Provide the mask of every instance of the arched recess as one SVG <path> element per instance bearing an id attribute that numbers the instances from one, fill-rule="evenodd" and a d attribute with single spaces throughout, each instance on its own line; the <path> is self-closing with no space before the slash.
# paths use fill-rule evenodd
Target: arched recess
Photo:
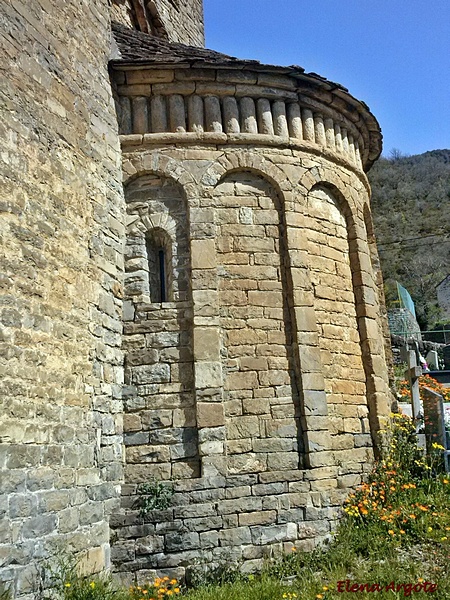
<path id="1" fill-rule="evenodd" d="M 127 236 L 125 252 L 125 295 L 136 301 L 140 300 L 149 303 L 163 303 L 175 301 L 183 301 L 189 299 L 189 274 L 190 268 L 187 224 L 184 209 L 180 213 L 175 220 L 168 212 L 150 212 L 159 206 L 154 202 L 148 205 L 148 213 L 139 203 L 137 212 L 135 204 L 128 203 L 128 215 Z"/>
<path id="2" fill-rule="evenodd" d="M 244 171 L 253 172 L 271 183 L 284 203 L 292 188 L 292 184 L 282 169 L 261 154 L 250 151 L 241 151 L 234 153 L 228 153 L 218 158 L 207 170 L 203 175 L 201 183 L 205 185 L 217 184 L 227 176 L 234 172 Z"/>
<path id="3" fill-rule="evenodd" d="M 214 190 L 216 209 L 216 248 L 218 271 L 219 317 L 221 332 L 221 354 L 224 382 L 224 400 L 226 431 L 226 446 L 228 470 L 233 474 L 303 468 L 304 442 L 300 422 L 299 369 L 295 351 L 295 328 L 291 317 L 292 289 L 287 250 L 285 216 L 279 194 L 272 183 L 254 170 L 235 169 L 223 175 Z"/>
<path id="4" fill-rule="evenodd" d="M 123 344 L 125 359 L 124 436 L 126 448 L 125 482 L 132 484 L 144 483 L 154 476 L 160 479 L 183 479 L 199 476 L 199 465 L 193 368 L 192 329 L 192 296 L 189 277 L 191 268 L 187 203 L 182 186 L 171 179 L 156 174 L 148 173 L 132 179 L 124 189 L 127 209 L 127 234 L 125 248 L 125 283 Z"/>
<path id="5" fill-rule="evenodd" d="M 373 445 L 370 414 L 371 408 L 370 397 L 369 358 L 364 349 L 365 332 L 361 331 L 361 319 L 358 307 L 363 300 L 357 297 L 355 282 L 361 278 L 361 264 L 359 231 L 355 217 L 347 201 L 337 188 L 327 182 L 318 182 L 309 191 L 307 201 L 307 229 L 310 276 L 312 284 L 314 309 L 316 314 L 320 351 L 324 373 L 332 447 L 337 458 L 350 463 L 348 472 L 363 470 L 362 464 L 369 458 L 368 449 Z"/>
<path id="6" fill-rule="evenodd" d="M 378 301 L 378 305 L 379 327 L 384 339 L 384 352 L 388 369 L 389 380 L 390 386 L 393 386 L 394 378 L 393 364 L 390 333 L 388 323 L 386 301 L 384 291 L 384 285 L 379 256 L 377 248 L 372 216 L 368 204 L 364 204 L 363 211 L 364 219 L 364 223 L 373 275 L 373 280 Z"/>

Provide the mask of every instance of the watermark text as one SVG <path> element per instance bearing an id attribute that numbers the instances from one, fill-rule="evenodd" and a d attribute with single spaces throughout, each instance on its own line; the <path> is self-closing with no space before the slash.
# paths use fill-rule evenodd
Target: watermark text
<path id="1" fill-rule="evenodd" d="M 429 593 L 434 593 L 437 589 L 437 584 L 425 580 L 414 583 L 402 583 L 390 582 L 389 584 L 371 583 L 357 583 L 347 579 L 348 580 L 342 580 L 337 582 L 337 591 L 354 593 L 359 592 L 385 592 L 392 591 L 398 593 L 403 593 L 403 597 L 409 597 L 414 593 L 424 592 Z"/>

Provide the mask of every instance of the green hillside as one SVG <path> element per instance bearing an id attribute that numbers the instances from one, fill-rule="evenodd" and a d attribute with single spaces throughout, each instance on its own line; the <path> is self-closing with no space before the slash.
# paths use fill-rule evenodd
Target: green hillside
<path id="1" fill-rule="evenodd" d="M 385 284 L 388 307 L 396 306 L 396 294 L 394 280 L 398 281 L 409 290 L 415 302 L 418 319 L 422 329 L 430 329 L 441 319 L 437 305 L 435 286 L 450 272 L 450 150 L 434 150 L 420 155 L 404 156 L 395 151 L 391 159 L 381 158 L 368 173 L 372 188 L 372 208 L 375 230 Z"/>

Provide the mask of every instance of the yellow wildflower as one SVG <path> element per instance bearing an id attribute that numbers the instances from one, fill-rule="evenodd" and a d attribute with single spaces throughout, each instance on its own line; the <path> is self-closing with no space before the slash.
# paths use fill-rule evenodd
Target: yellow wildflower
<path id="1" fill-rule="evenodd" d="M 441 445 L 437 443 L 433 443 L 432 446 L 433 449 L 441 450 L 445 450 L 445 448 Z"/>

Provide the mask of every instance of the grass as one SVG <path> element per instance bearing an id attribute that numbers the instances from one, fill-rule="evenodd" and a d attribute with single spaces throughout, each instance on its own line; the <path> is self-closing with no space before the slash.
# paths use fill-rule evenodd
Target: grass
<path id="1" fill-rule="evenodd" d="M 352 598 L 356 600 L 371 597 L 391 600 L 401 598 L 450 600 L 450 488 L 450 477 L 441 471 L 441 448 L 436 445 L 433 456 L 425 459 L 415 444 L 415 424 L 407 417 L 394 414 L 392 430 L 384 433 L 385 443 L 384 457 L 375 466 L 366 483 L 350 494 L 344 507 L 344 516 L 330 543 L 310 553 L 293 552 L 267 564 L 261 573 L 253 575 L 243 575 L 229 565 L 226 569 L 207 572 L 197 579 L 197 588 L 184 590 L 175 580 L 159 579 L 144 586 L 123 590 L 116 590 L 112 581 L 107 579 L 82 579 L 75 576 L 73 569 L 54 578 L 49 598 L 56 600 L 164 600 L 171 597 L 187 600 L 325 600 Z"/>

